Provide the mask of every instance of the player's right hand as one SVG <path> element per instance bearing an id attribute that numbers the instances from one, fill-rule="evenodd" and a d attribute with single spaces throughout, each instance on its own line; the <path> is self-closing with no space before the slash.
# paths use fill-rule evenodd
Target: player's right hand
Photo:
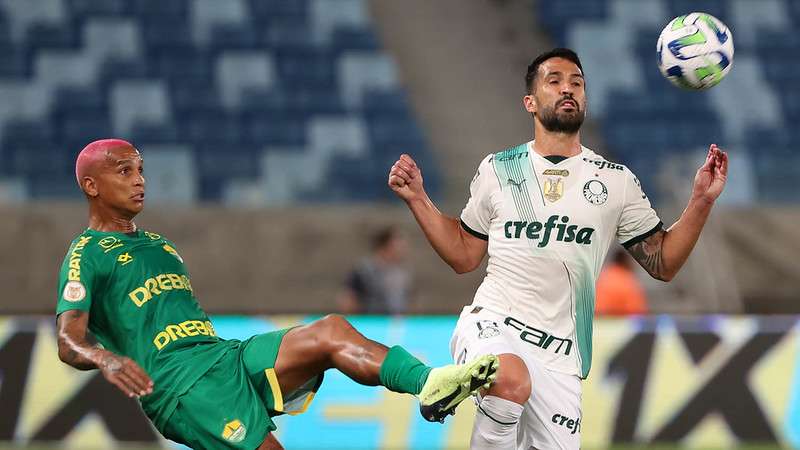
<path id="1" fill-rule="evenodd" d="M 105 379 L 117 387 L 127 396 L 132 398 L 144 396 L 152 393 L 153 389 L 153 382 L 141 367 L 135 362 L 129 358 L 117 355 L 108 351 L 103 351 L 98 367 Z"/>
<path id="2" fill-rule="evenodd" d="M 424 196 L 423 179 L 420 169 L 412 158 L 407 154 L 402 154 L 401 156 L 391 168 L 389 173 L 388 182 L 389 187 L 394 191 L 397 196 L 407 202 Z"/>

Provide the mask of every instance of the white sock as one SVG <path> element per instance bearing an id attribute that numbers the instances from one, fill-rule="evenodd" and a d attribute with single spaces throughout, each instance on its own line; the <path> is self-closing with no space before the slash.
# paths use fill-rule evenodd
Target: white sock
<path id="1" fill-rule="evenodd" d="M 478 406 L 470 444 L 470 450 L 516 450 L 518 422 L 523 412 L 523 405 L 495 396 L 484 396 Z"/>

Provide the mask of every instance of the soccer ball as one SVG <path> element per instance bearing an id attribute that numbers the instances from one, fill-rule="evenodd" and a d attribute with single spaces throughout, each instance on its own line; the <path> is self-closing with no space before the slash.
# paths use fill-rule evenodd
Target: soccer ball
<path id="1" fill-rule="evenodd" d="M 716 85 L 725 77 L 732 67 L 734 51 L 733 41 L 731 31 L 718 19 L 707 13 L 695 12 L 677 17 L 668 23 L 661 33 L 657 43 L 658 63 L 661 73 L 673 84 L 682 88 L 696 90 L 708 89 Z"/>

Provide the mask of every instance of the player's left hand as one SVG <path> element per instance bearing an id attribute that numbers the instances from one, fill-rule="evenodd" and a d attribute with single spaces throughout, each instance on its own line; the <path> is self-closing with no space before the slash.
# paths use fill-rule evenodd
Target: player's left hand
<path id="1" fill-rule="evenodd" d="M 728 154 L 719 149 L 716 144 L 711 144 L 707 157 L 704 163 L 698 170 L 694 182 L 692 194 L 692 198 L 702 200 L 709 202 L 713 202 L 719 197 L 723 190 L 727 180 L 728 164 Z"/>

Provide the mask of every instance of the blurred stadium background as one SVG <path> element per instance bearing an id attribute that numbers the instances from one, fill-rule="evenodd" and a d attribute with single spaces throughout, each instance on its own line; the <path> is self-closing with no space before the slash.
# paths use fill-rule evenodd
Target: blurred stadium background
<path id="1" fill-rule="evenodd" d="M 0 0 L 0 285 L 0 440 L 16 446 L 47 443 L 69 448 L 111 448 L 142 441 L 165 448 L 137 409 L 91 373 L 79 373 L 57 362 L 53 332 L 56 273 L 70 240 L 86 226 L 85 207 L 74 180 L 73 160 L 85 143 L 111 135 L 129 140 L 140 149 L 146 161 L 147 206 L 137 223 L 175 240 L 188 263 L 201 304 L 214 316 L 222 337 L 236 337 L 304 321 L 336 309 L 336 295 L 349 271 L 368 250 L 368 236 L 382 226 L 397 225 L 411 244 L 407 263 L 414 275 L 414 297 L 407 316 L 353 318 L 368 337 L 405 345 L 431 363 L 447 363 L 449 334 L 460 306 L 469 303 L 482 274 L 454 275 L 431 251 L 406 209 L 386 187 L 386 172 L 401 152 L 410 153 L 422 166 L 426 185 L 444 211 L 457 215 L 467 198 L 469 181 L 483 155 L 531 139 L 530 119 L 521 108 L 525 67 L 535 55 L 558 44 L 576 49 L 585 65 L 590 112 L 583 133 L 584 144 L 635 170 L 666 224 L 677 218 L 688 197 L 692 176 L 712 141 L 731 154 L 730 182 L 685 269 L 670 285 L 642 277 L 652 316 L 598 320 L 594 369 L 584 393 L 583 441 L 586 448 L 659 444 L 695 448 L 800 448 L 800 399 L 796 325 L 800 296 L 798 177 L 800 166 L 800 34 L 800 0 L 405 0 Z M 446 426 L 429 425 L 416 415 L 412 399 L 358 387 L 332 373 L 308 414 L 279 422 L 278 436 L 288 448 L 465 448 L 474 408 L 467 404 Z M 736 50 L 733 72 L 717 87 L 703 93 L 678 91 L 662 79 L 655 64 L 655 45 L 659 31 L 672 17 L 693 11 L 710 12 L 732 28 Z"/>

